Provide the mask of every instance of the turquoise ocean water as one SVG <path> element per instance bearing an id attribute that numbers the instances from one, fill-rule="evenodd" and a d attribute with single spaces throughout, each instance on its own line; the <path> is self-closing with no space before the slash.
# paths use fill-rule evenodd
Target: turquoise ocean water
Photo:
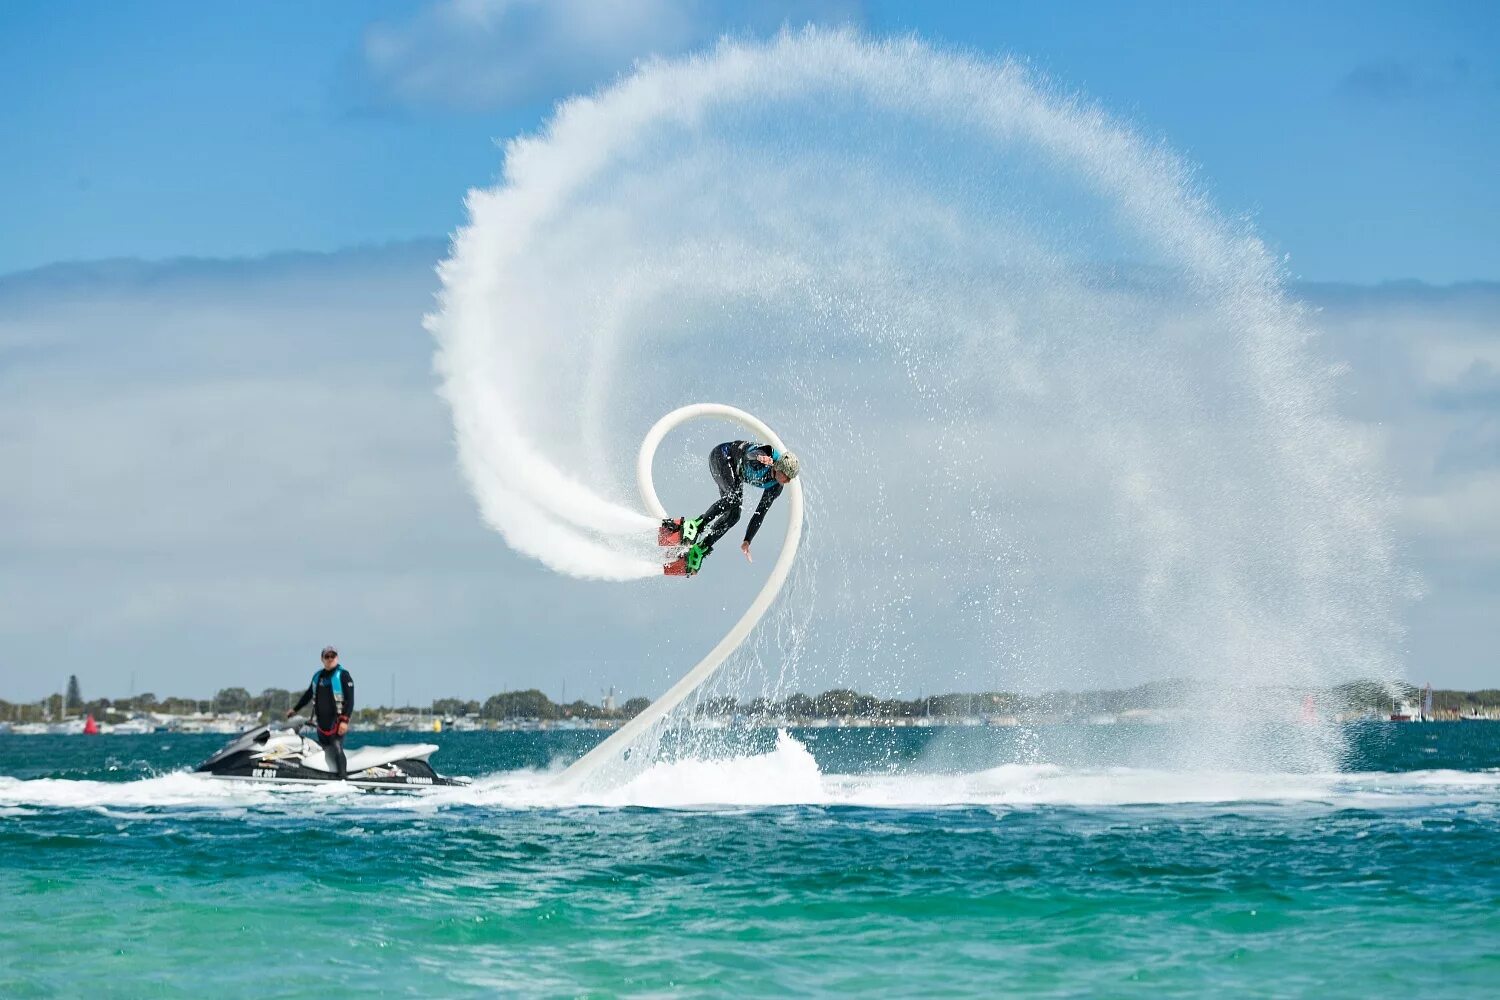
<path id="1" fill-rule="evenodd" d="M 474 787 L 410 795 L 266 788 L 201 780 L 182 772 L 223 742 L 213 736 L 0 737 L 0 996 L 244 997 L 578 995 L 916 996 L 1055 995 L 1479 996 L 1500 993 L 1500 722 L 1355 727 L 1339 774 L 1218 774 L 1151 770 L 1152 749 L 1172 742 L 1172 727 L 763 731 L 744 738 L 736 756 L 661 764 L 625 787 L 571 802 L 556 797 L 547 774 L 598 738 L 590 733 L 457 733 L 431 737 L 361 736 L 367 742 L 433 741 L 440 772 L 475 776 Z"/>

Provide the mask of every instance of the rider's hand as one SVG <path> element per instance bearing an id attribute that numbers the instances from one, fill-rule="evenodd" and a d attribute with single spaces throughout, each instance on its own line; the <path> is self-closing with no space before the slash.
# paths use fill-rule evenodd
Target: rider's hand
<path id="1" fill-rule="evenodd" d="M 741 549 L 744 554 L 748 562 L 753 562 L 750 545 L 749 541 L 744 541 L 741 546 Z"/>
<path id="2" fill-rule="evenodd" d="M 288 709 L 285 714 L 284 718 L 290 719 L 295 713 L 295 709 Z"/>
<path id="3" fill-rule="evenodd" d="M 347 734 L 349 727 L 348 721 L 343 721 L 338 724 L 337 733 L 340 736 Z"/>

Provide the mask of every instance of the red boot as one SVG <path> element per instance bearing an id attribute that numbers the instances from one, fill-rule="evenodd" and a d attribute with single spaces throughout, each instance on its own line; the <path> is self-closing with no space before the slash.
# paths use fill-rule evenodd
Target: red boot
<path id="1" fill-rule="evenodd" d="M 695 544 L 680 558 L 663 566 L 663 575 L 691 577 L 701 570 L 703 562 L 707 555 L 711 553 L 713 548 Z"/>

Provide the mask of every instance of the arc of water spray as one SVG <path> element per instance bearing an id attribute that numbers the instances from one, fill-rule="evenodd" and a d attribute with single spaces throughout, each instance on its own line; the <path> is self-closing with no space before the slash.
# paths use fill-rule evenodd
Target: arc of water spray
<path id="1" fill-rule="evenodd" d="M 716 671 L 757 625 L 782 589 L 796 556 L 802 531 L 803 497 L 800 479 L 788 483 L 789 524 L 778 558 L 762 588 L 741 618 L 706 656 L 662 696 L 563 772 L 558 781 L 566 785 L 580 785 L 611 761 L 622 756 L 631 744 L 663 719 Z M 667 433 L 692 419 L 719 418 L 738 423 L 779 450 L 786 450 L 783 442 L 770 427 L 749 412 L 724 404 L 702 403 L 684 406 L 666 414 L 653 425 L 644 438 L 638 454 L 637 479 L 641 499 L 650 514 L 663 520 L 668 516 L 657 495 L 652 472 L 656 450 Z"/>

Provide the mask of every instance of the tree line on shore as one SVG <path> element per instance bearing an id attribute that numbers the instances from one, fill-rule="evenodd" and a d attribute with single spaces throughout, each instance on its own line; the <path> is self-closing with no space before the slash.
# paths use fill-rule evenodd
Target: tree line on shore
<path id="1" fill-rule="evenodd" d="M 810 696 L 798 692 L 781 699 L 758 697 L 744 702 L 728 695 L 706 696 L 698 700 L 694 711 L 704 716 L 768 718 L 915 718 L 1035 714 L 1056 715 L 1095 714 L 1176 707 L 1195 682 L 1171 680 L 1151 682 L 1127 689 L 1023 695 L 1009 692 L 955 693 L 925 696 L 910 700 L 884 698 L 841 688 Z M 18 704 L 0 700 L 0 721 L 41 721 L 91 714 L 100 720 L 144 712 L 177 715 L 203 713 L 280 715 L 295 703 L 303 692 L 270 687 L 255 695 L 241 686 L 222 689 L 210 699 L 162 698 L 146 693 L 125 698 L 84 700 L 76 677 L 70 677 L 66 692 L 35 702 Z M 371 722 L 388 713 L 447 716 L 473 715 L 485 720 L 532 719 L 627 720 L 651 704 L 645 697 L 634 697 L 611 709 L 581 699 L 565 704 L 555 702 L 538 689 L 497 693 L 485 699 L 442 698 L 421 706 L 359 708 L 355 722 Z M 1357 681 L 1313 693 L 1321 709 L 1345 711 L 1389 710 L 1393 697 L 1415 702 L 1422 692 L 1415 686 L 1401 683 L 1394 692 L 1388 684 L 1372 681 Z M 1500 706 L 1500 689 L 1474 691 L 1433 690 L 1433 707 L 1438 714 Z"/>
<path id="2" fill-rule="evenodd" d="M 143 713 L 170 715 L 219 714 L 282 715 L 298 701 L 304 691 L 268 687 L 256 695 L 241 686 L 222 689 L 209 699 L 174 697 L 159 698 L 150 692 L 122 698 L 83 700 L 74 682 L 71 678 L 67 695 L 53 694 L 38 702 L 16 703 L 0 700 L 0 721 L 45 721 L 88 714 L 100 719 Z M 440 698 L 426 704 L 400 707 L 382 706 L 356 706 L 355 723 L 373 721 L 389 713 L 444 716 L 474 715 L 486 719 L 536 718 L 629 719 L 651 703 L 644 697 L 631 698 L 612 710 L 582 700 L 558 705 L 537 689 L 498 693 L 482 701 L 457 698 Z"/>

